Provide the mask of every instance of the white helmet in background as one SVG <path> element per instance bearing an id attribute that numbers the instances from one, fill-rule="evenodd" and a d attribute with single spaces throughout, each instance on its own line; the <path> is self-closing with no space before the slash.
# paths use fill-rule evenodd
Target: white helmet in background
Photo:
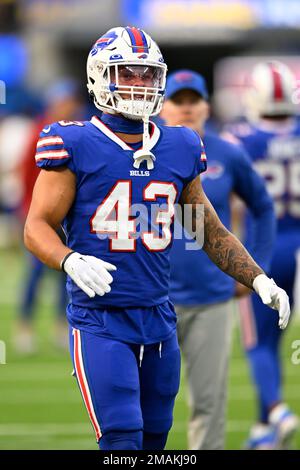
<path id="1" fill-rule="evenodd" d="M 167 67 L 157 44 L 143 31 L 134 27 L 117 27 L 110 30 L 97 40 L 88 56 L 87 65 L 88 90 L 94 101 L 95 106 L 102 111 L 113 113 L 120 113 L 131 119 L 147 119 L 151 116 L 158 114 L 161 110 L 165 88 Z"/>
<path id="2" fill-rule="evenodd" d="M 255 118 L 264 116 L 268 117 L 277 116 L 287 116 L 295 114 L 296 109 L 293 100 L 293 96 L 296 84 L 294 75 L 286 65 L 278 61 L 270 61 L 263 63 L 258 63 L 253 69 L 251 77 L 251 89 L 246 97 L 246 105 L 251 116 Z"/>

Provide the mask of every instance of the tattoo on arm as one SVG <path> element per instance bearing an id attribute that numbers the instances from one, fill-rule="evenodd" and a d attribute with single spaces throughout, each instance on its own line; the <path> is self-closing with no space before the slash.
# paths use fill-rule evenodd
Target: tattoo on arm
<path id="1" fill-rule="evenodd" d="M 255 277 L 264 272 L 255 262 L 246 249 L 236 237 L 223 225 L 210 202 L 203 191 L 199 177 L 187 185 L 182 194 L 181 200 L 181 204 L 192 204 L 193 230 L 201 230 L 201 224 L 197 223 L 197 217 L 196 204 L 204 204 L 204 243 L 203 248 L 211 260 L 223 271 L 234 278 L 239 282 L 252 289 Z"/>

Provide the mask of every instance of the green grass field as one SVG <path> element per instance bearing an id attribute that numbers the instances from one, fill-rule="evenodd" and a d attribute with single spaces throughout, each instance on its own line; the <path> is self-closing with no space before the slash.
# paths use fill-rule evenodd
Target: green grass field
<path id="1" fill-rule="evenodd" d="M 0 449 L 97 449 L 92 429 L 90 425 L 74 378 L 71 377 L 71 363 L 68 353 L 58 352 L 53 345 L 55 284 L 51 275 L 46 276 L 43 281 L 35 323 L 39 338 L 39 353 L 31 358 L 18 356 L 13 350 L 11 341 L 14 329 L 20 290 L 24 269 L 21 252 L 16 251 L 0 252 L 0 339 L 6 343 L 7 352 L 6 365 L 0 365 Z M 255 416 L 255 401 L 253 389 L 249 381 L 248 370 L 240 344 L 238 328 L 235 328 L 234 333 L 229 383 L 226 445 L 227 449 L 240 449 Z M 300 339 L 300 325 L 294 321 L 285 337 L 283 353 L 285 369 L 285 398 L 300 416 L 300 365 L 293 365 L 291 361 L 293 340 Z M 168 440 L 167 449 L 186 449 L 186 429 L 188 414 L 184 377 L 182 377 L 180 393 L 177 398 L 174 424 Z M 300 450 L 300 434 L 295 437 L 294 447 Z"/>

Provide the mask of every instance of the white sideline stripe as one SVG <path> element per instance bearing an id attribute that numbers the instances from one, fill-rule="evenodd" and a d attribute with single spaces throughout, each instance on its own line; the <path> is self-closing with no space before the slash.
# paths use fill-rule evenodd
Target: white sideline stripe
<path id="1" fill-rule="evenodd" d="M 247 401 L 255 399 L 255 390 L 253 386 L 249 385 L 250 386 L 233 385 L 231 384 L 227 390 L 227 402 L 234 401 Z M 299 400 L 299 396 L 300 384 L 291 384 L 285 386 L 283 390 L 284 390 L 284 395 L 287 401 L 292 400 Z M 185 389 L 182 387 L 181 395 L 177 396 L 175 403 L 179 401 L 184 401 L 188 402 L 188 397 Z"/>
<path id="2" fill-rule="evenodd" d="M 239 366 L 235 366 L 234 363 L 231 367 L 230 365 L 230 370 L 229 377 L 235 377 L 233 378 L 239 377 L 244 378 L 245 375 L 247 380 L 249 379 L 250 381 L 250 370 L 248 371 L 245 367 Z M 289 363 L 284 362 L 284 368 L 285 366 L 284 375 L 286 377 L 290 377 L 299 376 L 300 369 L 299 369 L 295 366 L 291 364 L 291 367 L 289 367 Z"/>
<path id="3" fill-rule="evenodd" d="M 1 393 L 1 399 L 0 404 L 28 404 L 32 403 L 36 404 L 55 403 L 59 404 L 63 403 L 67 405 L 68 403 L 72 404 L 81 402 L 81 397 L 76 386 L 65 389 L 58 387 L 48 387 L 40 389 L 41 395 L 36 395 L 33 393 L 31 384 L 25 384 L 22 389 L 8 390 L 2 388 Z M 255 394 L 254 390 L 251 386 L 231 385 L 228 391 L 228 401 L 247 401 L 255 398 Z M 300 384 L 290 384 L 283 389 L 287 400 L 295 400 L 299 399 Z M 187 391 L 185 386 L 181 386 L 180 394 L 176 397 L 176 402 L 187 402 Z M 2 379 L 0 379 L 0 387 L 1 385 Z"/>
<path id="4" fill-rule="evenodd" d="M 56 381 L 64 380 L 71 375 L 71 364 L 69 369 L 63 368 L 58 364 L 36 362 L 25 368 L 24 370 L 24 364 L 8 364 L 1 370 L 0 383 L 11 382 L 18 382 L 23 381 L 27 382 L 31 381 L 39 383 L 40 382 L 55 380 Z M 247 381 L 250 376 L 247 369 L 232 364 L 230 367 L 231 369 L 229 377 L 239 377 L 242 375 L 247 375 Z M 285 377 L 290 377 L 299 376 L 300 368 L 291 364 L 285 364 L 285 371 L 284 373 Z M 236 384 L 230 384 L 230 388 L 235 388 Z M 50 366 L 53 370 L 49 371 Z"/>
<path id="5" fill-rule="evenodd" d="M 251 386 L 247 386 L 231 385 L 228 390 L 228 397 L 229 401 L 231 400 L 244 401 L 251 400 L 255 398 L 255 389 Z M 300 384 L 291 384 L 284 387 L 284 394 L 287 400 L 292 399 L 299 399 Z"/>
<path id="6" fill-rule="evenodd" d="M 18 372 L 14 372 L 10 375 L 2 376 L 0 376 L 0 384 L 4 383 L 5 382 L 18 382 L 23 381 L 28 382 L 30 381 L 39 383 L 43 381 L 49 381 L 49 382 L 53 380 L 58 381 L 65 381 L 66 377 L 71 374 L 71 371 L 63 374 L 51 373 L 46 374 L 48 375 L 39 375 L 38 377 L 37 373 L 30 373 L 26 374 L 26 373 L 21 374 L 17 371 Z M 41 370 L 41 372 L 45 373 L 46 372 Z M 14 374 L 18 374 L 17 376 Z"/>
<path id="7" fill-rule="evenodd" d="M 59 357 L 54 360 L 44 361 L 39 361 L 34 358 L 34 362 L 29 362 L 32 360 L 29 358 L 27 363 L 9 363 L 6 367 L 5 365 L 6 371 L 5 373 L 10 372 L 13 374 L 18 373 L 30 374 L 32 372 L 36 373 L 35 369 L 38 369 L 38 373 L 42 373 L 45 375 L 49 373 L 49 370 L 61 373 L 63 374 L 64 370 L 68 374 L 72 369 L 71 358 L 69 361 L 69 367 L 64 363 L 59 362 Z M 248 368 L 247 364 L 243 358 L 237 357 L 232 357 L 231 360 L 229 377 L 232 371 L 241 371 L 250 376 L 248 373 Z M 300 363 L 298 366 L 293 364 L 291 362 L 286 364 L 287 371 L 294 371 L 298 375 L 300 371 Z M 11 338 L 1 338 L 10 343 Z M 69 360 L 69 354 L 66 350 L 66 356 Z M 283 359 L 289 359 L 289 357 L 284 356 Z M 26 367 L 28 371 L 23 372 Z M 2 303 L 0 303 L 1 308 Z M 0 378 L 1 381 L 1 375 Z"/>
<path id="8" fill-rule="evenodd" d="M 26 437 L 33 436 L 49 436 L 78 435 L 91 435 L 93 438 L 93 432 L 89 423 L 85 424 L 81 423 L 61 423 L 57 424 L 49 423 L 32 423 L 28 424 L 24 423 L 8 423 L 0 425 L 0 436 L 22 436 Z M 228 421 L 226 428 L 226 432 L 231 433 L 237 433 L 242 431 L 248 431 L 252 421 Z M 171 433 L 186 433 L 186 422 L 175 422 L 171 430 Z"/>
<path id="9" fill-rule="evenodd" d="M 64 372 L 67 373 L 72 371 L 73 366 L 69 357 L 69 354 L 66 350 L 66 356 L 69 360 L 69 366 L 65 363 L 59 362 L 59 356 L 56 360 L 46 361 L 40 361 L 34 360 L 34 362 L 31 362 L 31 358 L 28 358 L 28 362 L 26 364 L 22 363 L 9 363 L 6 369 L 6 373 L 20 373 L 24 372 L 24 375 L 28 373 L 34 372 L 42 373 L 46 376 L 49 372 L 49 371 L 63 374 Z"/>
<path id="10" fill-rule="evenodd" d="M 30 405 L 45 405 L 48 403 L 60 405 L 64 405 L 64 408 L 75 404 L 79 406 L 82 402 L 81 396 L 78 394 L 78 390 L 76 395 L 66 395 L 64 392 L 62 397 L 56 396 L 46 395 L 43 397 L 30 397 L 30 395 L 24 397 L 20 396 L 13 396 L 5 398 L 5 397 L 1 398 L 1 405 L 25 405 L 23 406 Z"/>
<path id="11" fill-rule="evenodd" d="M 41 368 L 47 367 L 47 370 L 42 372 L 47 373 L 49 368 L 56 371 L 60 369 L 62 370 L 66 367 L 65 363 L 60 363 L 57 357 L 56 360 L 43 361 L 39 361 L 35 360 L 29 364 L 19 363 L 9 363 L 9 369 L 11 370 L 20 368 L 22 372 L 24 370 L 24 366 L 29 368 L 32 370 L 35 368 Z M 232 357 L 230 367 L 230 376 L 232 372 L 243 372 L 248 375 L 248 365 L 242 357 Z M 291 362 L 287 364 L 289 370 L 297 371 L 299 374 L 300 366 L 295 365 Z M 289 359 L 289 356 L 284 355 L 283 358 L 284 360 Z M 68 352 L 66 352 L 66 356 L 69 358 Z M 294 339 L 300 339 L 300 330 L 299 332 L 299 338 Z M 1 308 L 2 303 L 0 303 Z M 293 352 L 292 347 L 291 350 Z M 71 365 L 71 359 L 70 362 Z"/>
<path id="12" fill-rule="evenodd" d="M 0 425 L 0 436 L 28 435 L 32 436 L 39 435 L 68 435 L 66 434 L 74 435 L 89 434 L 93 435 L 93 431 L 88 421 L 87 424 L 77 423 L 63 424 L 35 423 L 31 424 L 21 423 L 15 423 L 13 424 L 9 423 Z"/>

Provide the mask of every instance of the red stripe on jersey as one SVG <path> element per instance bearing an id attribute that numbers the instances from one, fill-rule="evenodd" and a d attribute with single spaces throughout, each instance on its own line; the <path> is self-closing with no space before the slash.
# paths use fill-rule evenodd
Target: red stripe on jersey
<path id="1" fill-rule="evenodd" d="M 62 143 L 63 143 L 63 140 L 60 136 L 56 135 L 52 136 L 54 135 L 50 136 L 42 137 L 38 140 L 38 144 L 40 141 L 41 143 L 47 141 L 53 140 L 58 141 Z"/>
<path id="2" fill-rule="evenodd" d="M 39 149 L 43 147 L 52 146 L 59 146 L 57 145 L 63 146 L 64 144 L 63 140 L 60 138 L 52 137 L 50 138 L 49 137 L 40 139 L 39 140 L 37 144 L 37 149 Z"/>

